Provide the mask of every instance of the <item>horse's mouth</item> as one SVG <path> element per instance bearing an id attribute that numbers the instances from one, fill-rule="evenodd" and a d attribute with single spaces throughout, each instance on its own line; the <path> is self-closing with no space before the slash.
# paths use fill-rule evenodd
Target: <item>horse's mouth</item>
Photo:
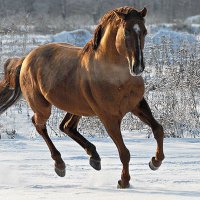
<path id="1" fill-rule="evenodd" d="M 129 69 L 131 75 L 134 76 L 140 76 L 144 70 L 145 68 L 145 64 L 143 60 L 143 58 L 139 60 L 138 58 L 138 60 L 133 58 L 131 59 L 128 57 L 127 57 Z"/>
<path id="2" fill-rule="evenodd" d="M 143 66 L 141 64 L 137 65 L 129 66 L 130 74 L 133 76 L 140 76 L 144 70 L 144 66 Z"/>
<path id="3" fill-rule="evenodd" d="M 133 70 L 136 75 L 140 75 L 144 70 L 145 67 L 143 67 L 145 66 L 140 64 L 136 66 L 133 66 Z"/>

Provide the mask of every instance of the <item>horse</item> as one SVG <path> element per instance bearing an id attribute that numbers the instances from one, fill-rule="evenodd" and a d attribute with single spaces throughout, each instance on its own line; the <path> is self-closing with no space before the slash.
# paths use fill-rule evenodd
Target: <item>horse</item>
<path id="1" fill-rule="evenodd" d="M 83 48 L 63 43 L 51 43 L 40 46 L 34 49 L 23 58 L 12 58 L 7 61 L 5 65 L 5 78 L 0 90 L 0 114 L 4 111 L 18 100 L 21 94 L 28 103 L 34 113 L 32 121 L 37 131 L 42 137 L 46 143 L 50 151 L 52 159 L 55 161 L 55 171 L 60 178 L 65 176 L 66 167 L 60 153 L 54 145 L 47 132 L 46 123 L 50 116 L 52 105 L 66 112 L 67 113 L 60 125 L 60 130 L 66 134 L 80 145 L 86 152 L 89 156 L 89 164 L 96 170 L 101 170 L 101 159 L 95 146 L 79 133 L 77 129 L 78 123 L 82 116 L 96 116 L 100 119 L 109 135 L 117 147 L 122 165 L 121 179 L 118 182 L 118 188 L 128 188 L 130 184 L 129 164 L 130 158 L 130 153 L 124 143 L 120 128 L 121 122 L 126 113 L 131 112 L 142 121 L 151 127 L 154 137 L 157 142 L 157 146 L 156 153 L 149 163 L 149 167 L 153 170 L 157 170 L 161 165 L 164 158 L 163 147 L 164 132 L 162 126 L 154 118 L 147 102 L 144 97 L 144 81 L 141 75 L 145 67 L 143 56 L 144 43 L 147 32 L 145 25 L 145 17 L 147 13 L 147 9 L 138 10 L 133 7 L 125 6 L 108 11 L 100 20 L 94 32 L 94 36 Z"/>

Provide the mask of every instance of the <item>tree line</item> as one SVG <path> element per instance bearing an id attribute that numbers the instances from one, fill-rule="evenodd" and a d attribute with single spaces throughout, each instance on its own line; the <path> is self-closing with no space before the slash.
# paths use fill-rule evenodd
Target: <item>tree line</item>
<path id="1" fill-rule="evenodd" d="M 0 0 L 0 18 L 7 18 L 14 15 L 24 14 L 28 14 L 31 18 L 36 19 L 47 14 L 49 18 L 55 18 L 60 17 L 66 20 L 71 16 L 75 15 L 79 15 L 83 17 L 87 15 L 91 17 L 94 24 L 97 23 L 98 19 L 108 10 L 118 7 L 127 5 L 130 6 L 134 6 L 139 9 L 142 9 L 145 5 L 149 11 L 149 16 L 148 18 L 150 22 L 171 22 L 177 19 L 183 19 L 189 16 L 194 15 L 200 14 L 200 9 L 199 11 L 200 4 L 199 0 L 143 0 L 87 0 L 41 0 Z"/>

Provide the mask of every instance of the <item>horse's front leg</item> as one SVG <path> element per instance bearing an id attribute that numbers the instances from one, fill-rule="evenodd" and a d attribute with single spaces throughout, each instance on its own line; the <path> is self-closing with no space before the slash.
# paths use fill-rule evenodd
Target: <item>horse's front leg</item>
<path id="1" fill-rule="evenodd" d="M 143 100 L 139 103 L 137 107 L 133 109 L 132 113 L 140 118 L 141 122 L 142 121 L 151 127 L 155 138 L 157 142 L 157 145 L 156 156 L 152 158 L 152 159 L 149 164 L 150 168 L 153 170 L 157 170 L 160 166 L 161 165 L 163 160 L 164 160 L 163 146 L 163 142 L 164 136 L 163 128 L 154 118 L 151 111 L 149 106 L 145 99 L 141 99 Z"/>
<path id="2" fill-rule="evenodd" d="M 121 180 L 118 181 L 118 187 L 121 188 L 128 188 L 129 186 L 130 177 L 129 172 L 129 167 L 130 155 L 129 151 L 126 147 L 123 140 L 120 129 L 121 119 L 116 117 L 106 115 L 106 117 L 104 116 L 100 118 L 106 129 L 109 135 L 112 139 L 116 145 L 119 153 L 120 159 L 123 165 L 123 167 L 121 175 Z"/>

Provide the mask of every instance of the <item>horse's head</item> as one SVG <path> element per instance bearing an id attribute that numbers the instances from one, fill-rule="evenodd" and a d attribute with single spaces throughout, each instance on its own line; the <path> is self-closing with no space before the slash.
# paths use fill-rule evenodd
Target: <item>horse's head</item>
<path id="1" fill-rule="evenodd" d="M 144 70 L 145 66 L 144 63 L 143 58 L 144 40 L 147 33 L 147 31 L 144 23 L 145 23 L 144 17 L 146 16 L 147 10 L 145 7 L 143 10 L 139 11 L 134 10 L 134 11 L 127 14 L 124 13 L 116 10 L 114 12 L 117 17 L 119 21 L 118 29 L 116 37 L 116 48 L 119 54 L 127 58 L 131 75 L 137 75 L 141 74 Z"/>

